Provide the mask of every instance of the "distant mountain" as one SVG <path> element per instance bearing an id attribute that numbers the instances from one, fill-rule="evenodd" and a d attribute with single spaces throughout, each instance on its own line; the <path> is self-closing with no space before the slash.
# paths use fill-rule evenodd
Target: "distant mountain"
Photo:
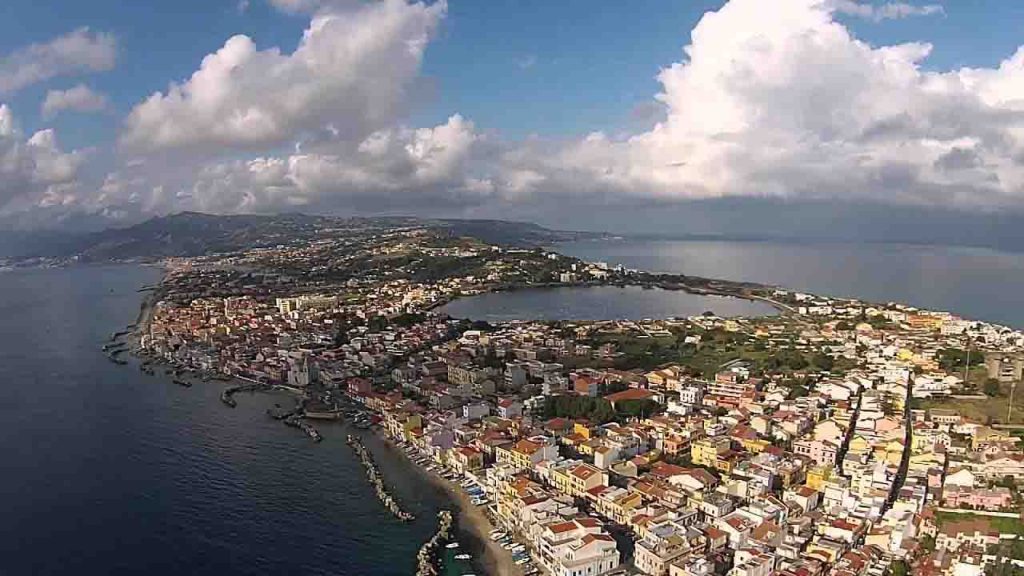
<path id="1" fill-rule="evenodd" d="M 428 219 L 410 217 L 347 218 L 298 214 L 264 215 L 215 215 L 193 212 L 185 212 L 167 216 L 154 218 L 130 227 L 112 228 L 94 233 L 49 237 L 48 241 L 34 245 L 29 237 L 18 236 L 18 249 L 9 251 L 8 257 L 25 257 L 77 258 L 83 261 L 99 261 L 172 257 L 186 257 L 287 244 L 362 230 L 426 227 L 458 237 L 472 237 L 488 243 L 522 246 L 537 246 L 585 238 L 601 237 L 600 234 L 551 230 L 531 223 L 490 220 Z"/>

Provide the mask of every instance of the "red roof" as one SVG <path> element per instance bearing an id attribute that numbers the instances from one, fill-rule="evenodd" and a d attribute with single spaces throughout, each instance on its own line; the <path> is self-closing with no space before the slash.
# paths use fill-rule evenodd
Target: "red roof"
<path id="1" fill-rule="evenodd" d="M 654 393 L 641 389 L 629 389 L 623 391 L 605 396 L 605 399 L 612 403 L 633 400 L 642 400 L 654 398 Z"/>

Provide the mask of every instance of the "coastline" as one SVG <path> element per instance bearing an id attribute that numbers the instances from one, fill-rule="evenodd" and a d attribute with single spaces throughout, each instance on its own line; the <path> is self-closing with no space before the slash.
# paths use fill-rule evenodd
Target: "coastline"
<path id="1" fill-rule="evenodd" d="M 153 288 L 150 290 L 146 290 L 135 322 L 135 329 L 128 335 L 128 339 L 130 346 L 136 349 L 140 348 L 142 336 L 148 333 L 153 319 L 156 305 L 159 301 L 162 295 L 163 282 L 167 277 L 168 271 L 166 266 L 159 266 L 163 269 L 160 279 L 151 286 L 146 286 L 143 288 Z"/>
<path id="2" fill-rule="evenodd" d="M 481 563 L 488 575 L 499 576 L 522 576 L 522 571 L 513 560 L 511 553 L 489 538 L 489 534 L 495 528 L 481 509 L 473 504 L 467 494 L 445 478 L 416 464 L 392 440 L 379 431 L 378 434 L 387 448 L 399 454 L 403 461 L 413 469 L 428 482 L 444 491 L 458 510 L 457 525 L 460 530 L 467 532 L 482 545 Z"/>

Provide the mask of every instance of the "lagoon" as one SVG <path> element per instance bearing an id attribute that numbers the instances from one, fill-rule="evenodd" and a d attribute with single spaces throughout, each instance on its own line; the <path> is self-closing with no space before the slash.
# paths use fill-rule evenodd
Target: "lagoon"
<path id="1" fill-rule="evenodd" d="M 526 289 L 491 293 L 458 299 L 438 310 L 453 317 L 494 322 L 517 320 L 602 320 L 659 318 L 696 316 L 709 311 L 723 317 L 772 315 L 776 310 L 768 304 L 735 298 L 691 294 L 684 291 L 667 290 L 655 288 L 647 289 L 635 286 L 591 286 Z"/>

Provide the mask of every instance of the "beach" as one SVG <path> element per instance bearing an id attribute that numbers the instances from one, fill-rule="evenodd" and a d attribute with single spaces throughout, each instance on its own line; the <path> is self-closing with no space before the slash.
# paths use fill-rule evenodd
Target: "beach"
<path id="1" fill-rule="evenodd" d="M 483 545 L 482 563 L 489 575 L 500 576 L 521 576 L 523 572 L 514 561 L 511 553 L 489 537 L 494 527 L 481 508 L 473 505 L 469 497 L 460 487 L 441 476 L 416 464 L 409 459 L 407 454 L 381 433 L 387 447 L 401 454 L 408 464 L 427 480 L 446 491 L 458 509 L 458 527 L 468 532 Z"/>

